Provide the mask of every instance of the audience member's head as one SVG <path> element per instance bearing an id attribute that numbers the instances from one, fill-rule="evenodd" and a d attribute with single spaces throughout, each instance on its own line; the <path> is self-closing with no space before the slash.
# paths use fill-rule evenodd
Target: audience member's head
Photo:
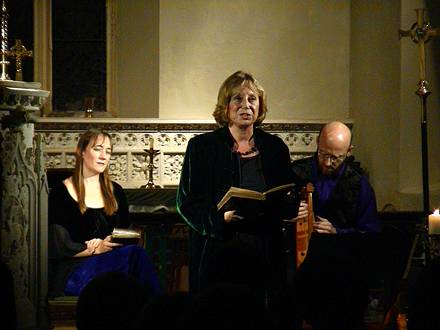
<path id="1" fill-rule="evenodd" d="M 0 260 L 0 308 L 2 312 L 1 324 L 3 329 L 16 329 L 17 327 L 16 310 L 14 290 L 14 282 L 13 277 L 11 272 L 7 266 L 4 262 Z"/>
<path id="2" fill-rule="evenodd" d="M 79 297 L 77 305 L 77 319 L 76 321 L 78 330 L 89 329 L 133 329 L 138 314 L 149 298 L 143 286 L 135 279 L 124 273 L 118 272 L 109 272 L 95 278 L 84 288 Z"/>
<path id="3" fill-rule="evenodd" d="M 191 298 L 188 293 L 181 292 L 171 295 L 165 295 L 156 297 L 145 305 L 139 315 L 136 328 L 138 330 L 172 330 L 177 329 L 179 322 L 186 307 L 190 304 Z"/>
<path id="4" fill-rule="evenodd" d="M 201 292 L 193 298 L 192 302 L 186 308 L 179 323 L 178 329 L 185 330 L 236 330 L 251 329 L 255 330 L 271 329 L 270 324 L 264 302 L 256 299 L 252 290 L 244 286 L 229 284 L 219 284 Z"/>

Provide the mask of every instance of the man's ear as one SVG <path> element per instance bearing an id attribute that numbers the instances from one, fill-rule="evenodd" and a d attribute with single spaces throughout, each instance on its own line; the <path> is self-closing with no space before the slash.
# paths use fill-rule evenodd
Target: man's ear
<path id="1" fill-rule="evenodd" d="M 350 156 L 351 156 L 352 152 L 352 151 L 354 147 L 355 146 L 351 145 L 350 146 L 348 149 L 347 153 L 347 157 Z"/>

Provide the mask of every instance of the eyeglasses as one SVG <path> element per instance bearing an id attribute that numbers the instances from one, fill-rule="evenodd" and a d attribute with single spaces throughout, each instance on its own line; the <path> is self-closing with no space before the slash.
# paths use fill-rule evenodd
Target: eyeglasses
<path id="1" fill-rule="evenodd" d="M 336 156 L 325 152 L 319 149 L 317 153 L 319 158 L 326 161 L 329 160 L 334 164 L 339 164 L 343 162 L 347 156 L 347 153 L 343 154 L 345 155 Z"/>

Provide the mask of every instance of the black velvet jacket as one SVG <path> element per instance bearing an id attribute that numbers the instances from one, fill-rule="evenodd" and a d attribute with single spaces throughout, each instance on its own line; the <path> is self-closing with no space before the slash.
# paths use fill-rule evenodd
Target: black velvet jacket
<path id="1" fill-rule="evenodd" d="M 223 127 L 214 131 L 194 137 L 189 141 L 182 170 L 179 188 L 177 194 L 177 209 L 179 213 L 192 229 L 201 235 L 216 238 L 222 238 L 225 224 L 223 212 L 217 211 L 216 205 L 231 186 L 240 186 L 239 155 L 233 152 L 233 140 L 227 127 Z M 288 148 L 280 138 L 255 127 L 254 132 L 254 140 L 261 156 L 261 164 L 267 189 L 283 184 L 293 182 L 290 167 L 290 158 Z M 297 211 L 294 205 L 279 209 L 267 219 L 268 229 L 279 229 L 281 225 L 281 219 L 294 217 Z"/>

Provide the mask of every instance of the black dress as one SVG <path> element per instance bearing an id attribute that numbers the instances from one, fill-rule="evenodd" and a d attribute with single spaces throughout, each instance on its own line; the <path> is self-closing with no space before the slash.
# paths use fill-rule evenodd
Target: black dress
<path id="1" fill-rule="evenodd" d="M 148 258 L 144 249 L 137 246 L 126 246 L 117 248 L 110 252 L 89 257 L 73 257 L 78 253 L 86 249 L 85 241 L 95 238 L 103 239 L 110 234 L 115 227 L 128 227 L 128 207 L 126 198 L 122 188 L 119 184 L 113 182 L 113 188 L 118 207 L 117 211 L 111 216 L 106 215 L 103 208 L 87 208 L 85 213 L 81 214 L 77 203 L 72 197 L 64 184 L 60 182 L 51 189 L 49 197 L 49 281 L 49 296 L 75 295 L 79 293 L 67 293 L 67 283 L 80 283 L 81 289 L 91 277 L 106 271 L 117 270 L 134 272 L 138 279 L 144 282 L 151 282 L 156 292 L 159 286 L 151 263 Z M 80 268 L 88 276 L 83 278 L 74 272 Z M 127 265 L 134 262 L 141 264 L 140 260 L 147 265 Z"/>

